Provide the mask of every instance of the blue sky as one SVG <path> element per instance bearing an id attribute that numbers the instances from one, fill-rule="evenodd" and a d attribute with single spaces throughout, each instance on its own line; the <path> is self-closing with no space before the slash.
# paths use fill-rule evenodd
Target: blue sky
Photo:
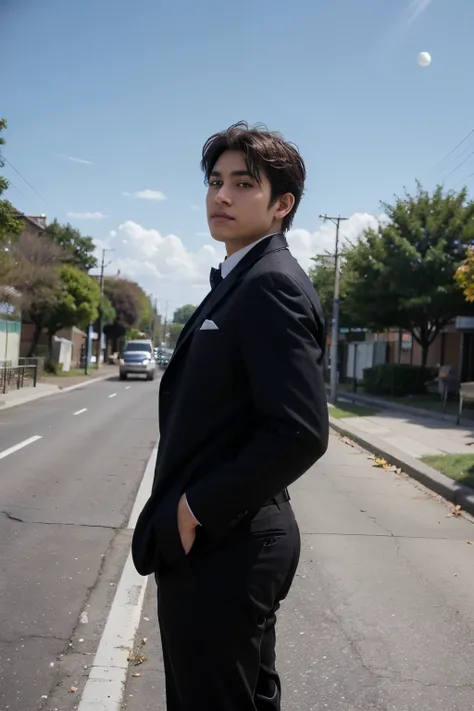
<path id="1" fill-rule="evenodd" d="M 281 0 L 241 0 L 237 3 L 209 0 L 137 0 L 136 5 L 124 0 L 2 0 L 0 11 L 2 83 L 0 112 L 9 122 L 4 155 L 41 196 L 42 200 L 8 164 L 3 171 L 13 183 L 7 197 L 26 214 L 45 213 L 49 219 L 68 221 L 96 238 L 98 245 L 115 247 L 109 271 L 130 275 L 172 309 L 185 301 L 200 301 L 206 290 L 206 273 L 223 253 L 208 236 L 203 205 L 205 189 L 199 167 L 201 146 L 208 135 L 241 119 L 264 122 L 298 144 L 308 167 L 307 191 L 289 238 L 294 252 L 306 269 L 311 255 L 332 246 L 333 228 L 320 226 L 319 212 L 352 216 L 344 228 L 353 235 L 380 211 L 379 200 L 389 200 L 418 177 L 428 188 L 441 181 L 467 154 L 438 168 L 434 167 L 474 126 L 472 82 L 474 7 L 472 0 Z M 452 189 L 474 170 L 474 156 L 445 180 Z M 430 51 L 434 60 L 427 70 L 416 66 L 419 51 Z"/>

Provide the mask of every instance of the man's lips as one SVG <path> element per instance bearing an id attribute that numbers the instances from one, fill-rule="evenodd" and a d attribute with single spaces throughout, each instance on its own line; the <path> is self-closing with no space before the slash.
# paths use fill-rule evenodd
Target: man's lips
<path id="1" fill-rule="evenodd" d="M 234 220 L 234 218 L 228 215 L 221 213 L 216 213 L 211 216 L 211 219 L 221 220 L 230 221 Z"/>

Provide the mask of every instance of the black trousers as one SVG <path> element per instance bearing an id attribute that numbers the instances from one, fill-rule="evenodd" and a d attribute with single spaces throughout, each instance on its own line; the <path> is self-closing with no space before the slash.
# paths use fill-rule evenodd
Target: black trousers
<path id="1" fill-rule="evenodd" d="M 300 550 L 300 534 L 290 503 L 265 505 L 251 521 L 241 523 L 224 542 L 213 544 L 207 537 L 205 531 L 199 528 L 195 545 L 181 567 L 163 572 L 158 582 L 158 612 L 164 659 L 168 711 L 280 711 L 281 684 L 275 665 L 275 632 L 276 614 L 292 583 L 298 565 Z"/>

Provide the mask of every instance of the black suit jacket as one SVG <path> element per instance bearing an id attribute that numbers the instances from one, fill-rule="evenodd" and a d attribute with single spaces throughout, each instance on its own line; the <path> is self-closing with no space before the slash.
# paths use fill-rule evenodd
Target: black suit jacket
<path id="1" fill-rule="evenodd" d="M 278 234 L 256 244 L 221 283 L 207 296 L 183 329 L 173 356 L 162 378 L 159 399 L 160 440 L 152 493 L 140 516 L 133 536 L 132 555 L 138 572 L 145 575 L 178 565 L 186 560 L 177 526 L 177 507 L 180 496 L 185 492 L 194 515 L 212 538 L 218 540 L 225 538 L 244 517 L 255 514 L 266 502 L 297 479 L 326 452 L 328 441 L 328 417 L 323 370 L 325 342 L 324 318 L 319 301 L 309 279 L 290 252 L 284 235 Z M 200 330 L 205 319 L 211 319 L 219 327 L 215 330 Z"/>

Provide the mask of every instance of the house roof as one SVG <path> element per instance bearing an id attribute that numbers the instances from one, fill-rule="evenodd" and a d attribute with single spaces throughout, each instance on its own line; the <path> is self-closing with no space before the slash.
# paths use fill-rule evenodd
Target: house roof
<path id="1" fill-rule="evenodd" d="M 39 216 L 28 216 L 18 211 L 17 211 L 15 215 L 16 217 L 21 219 L 29 223 L 35 227 L 45 231 L 46 227 L 46 216 L 43 215 Z"/>

